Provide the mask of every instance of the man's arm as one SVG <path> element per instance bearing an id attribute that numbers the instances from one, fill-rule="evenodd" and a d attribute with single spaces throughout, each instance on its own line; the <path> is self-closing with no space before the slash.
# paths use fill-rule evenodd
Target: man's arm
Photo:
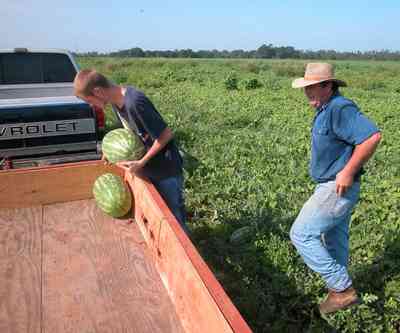
<path id="1" fill-rule="evenodd" d="M 136 161 L 126 161 L 117 163 L 117 166 L 121 167 L 127 171 L 136 172 L 145 166 L 148 161 L 152 158 L 167 145 L 169 141 L 173 138 L 173 133 L 167 126 L 158 138 L 154 140 L 153 144 L 147 152 L 140 160 Z"/>
<path id="2" fill-rule="evenodd" d="M 354 177 L 361 168 L 370 158 L 374 153 L 381 139 L 381 133 L 377 132 L 369 138 L 360 144 L 356 146 L 353 152 L 352 156 L 344 168 L 337 174 L 336 179 L 336 191 L 341 197 L 353 183 Z"/>

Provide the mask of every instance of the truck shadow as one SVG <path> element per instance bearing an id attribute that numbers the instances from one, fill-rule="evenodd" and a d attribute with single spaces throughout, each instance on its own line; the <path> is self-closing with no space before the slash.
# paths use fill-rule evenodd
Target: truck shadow
<path id="1" fill-rule="evenodd" d="M 296 288 L 295 282 L 290 278 L 290 272 L 284 272 L 276 261 L 267 242 L 274 242 L 278 244 L 290 241 L 287 230 L 296 217 L 291 216 L 283 218 L 269 216 L 267 214 L 260 216 L 246 216 L 237 221 L 225 221 L 215 226 L 203 225 L 193 230 L 192 237 L 200 253 L 210 266 L 214 273 L 245 319 L 255 332 L 337 332 L 321 318 L 313 299 L 303 291 Z M 234 226 L 248 224 L 250 220 L 252 224 L 260 226 L 254 230 L 259 236 L 254 235 L 242 243 L 231 243 L 229 236 Z M 278 247 L 272 251 L 280 251 Z"/>

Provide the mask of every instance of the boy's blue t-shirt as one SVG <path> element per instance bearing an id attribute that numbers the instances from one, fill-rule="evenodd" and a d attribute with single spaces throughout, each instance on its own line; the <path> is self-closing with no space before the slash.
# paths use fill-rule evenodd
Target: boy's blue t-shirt
<path id="1" fill-rule="evenodd" d="M 163 119 L 150 100 L 146 97 L 144 93 L 132 87 L 127 87 L 124 99 L 124 105 L 121 110 L 114 106 L 113 107 L 116 112 L 127 121 L 133 131 L 139 135 L 147 150 L 153 145 L 154 140 L 158 139 L 163 131 L 167 128 L 167 124 Z M 162 150 L 149 160 L 139 174 L 149 178 L 152 182 L 157 182 L 167 178 L 176 176 L 182 173 L 182 159 L 174 139 L 172 139 Z"/>
<path id="2" fill-rule="evenodd" d="M 355 146 L 360 144 L 370 137 L 375 133 L 379 131 L 375 124 L 362 114 L 356 104 L 338 93 L 336 93 L 325 105 L 318 109 L 313 121 L 312 134 L 310 173 L 313 180 L 319 183 L 335 180 L 336 176 L 345 166 L 351 157 Z M 359 180 L 363 170 L 360 170 L 354 180 Z"/>

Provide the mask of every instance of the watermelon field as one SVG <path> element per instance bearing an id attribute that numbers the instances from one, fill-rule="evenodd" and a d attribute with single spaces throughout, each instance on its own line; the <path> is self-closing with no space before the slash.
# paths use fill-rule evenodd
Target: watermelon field
<path id="1" fill-rule="evenodd" d="M 361 199 L 353 215 L 351 229 L 351 257 L 350 270 L 363 301 L 361 306 L 343 311 L 322 320 L 315 305 L 322 300 L 326 291 L 322 280 L 305 266 L 289 240 L 289 229 L 302 206 L 312 192 L 314 186 L 308 175 L 310 127 L 314 111 L 309 107 L 301 90 L 291 89 L 292 78 L 303 76 L 305 61 L 285 60 L 242 60 L 144 59 L 84 57 L 78 59 L 82 68 L 95 68 L 118 83 L 134 85 L 149 96 L 173 130 L 185 157 L 185 194 L 193 242 L 246 320 L 255 332 L 400 332 L 400 66 L 400 62 L 335 62 L 337 77 L 348 82 L 349 87 L 342 89 L 343 94 L 355 100 L 366 115 L 373 119 L 382 131 L 383 139 L 376 154 L 367 166 L 367 175 L 363 178 Z M 115 118 L 108 109 L 106 123 L 109 130 L 115 126 Z"/>

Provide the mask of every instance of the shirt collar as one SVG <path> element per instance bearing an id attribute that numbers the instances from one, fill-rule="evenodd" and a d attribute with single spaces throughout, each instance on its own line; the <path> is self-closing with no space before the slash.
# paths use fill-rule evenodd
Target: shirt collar
<path id="1" fill-rule="evenodd" d="M 322 105 L 321 107 L 317 108 L 317 113 L 319 113 L 323 111 L 327 108 L 329 104 L 335 97 L 340 96 L 340 92 L 338 91 L 336 91 L 330 98 L 327 102 Z"/>

